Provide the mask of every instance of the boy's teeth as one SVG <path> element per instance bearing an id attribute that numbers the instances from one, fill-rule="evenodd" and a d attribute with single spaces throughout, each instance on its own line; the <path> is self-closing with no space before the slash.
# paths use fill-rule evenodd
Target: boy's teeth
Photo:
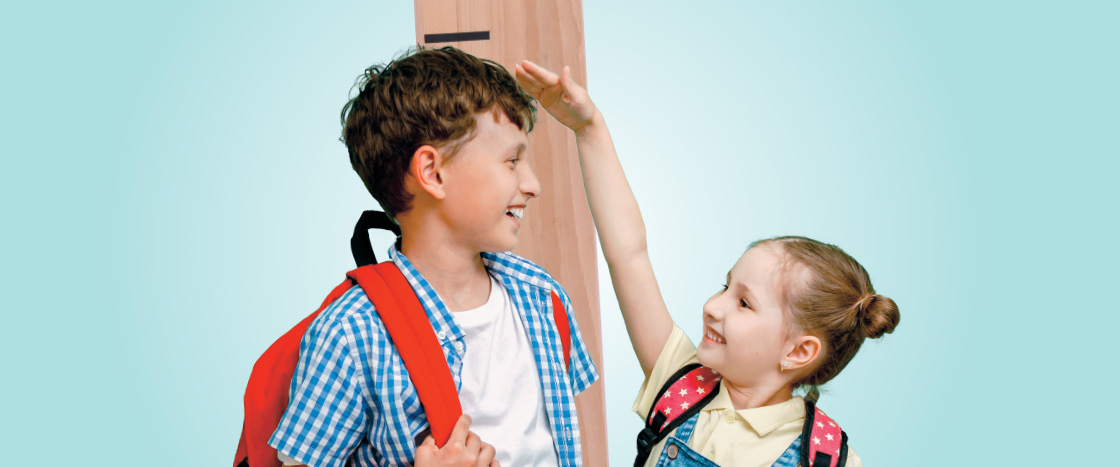
<path id="1" fill-rule="evenodd" d="M 524 210 L 524 208 L 512 208 L 507 211 L 507 212 L 511 214 L 518 219 L 519 219 L 523 218 Z"/>

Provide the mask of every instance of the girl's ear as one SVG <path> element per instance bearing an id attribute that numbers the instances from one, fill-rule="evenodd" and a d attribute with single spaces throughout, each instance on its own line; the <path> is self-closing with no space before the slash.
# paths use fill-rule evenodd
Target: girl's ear
<path id="1" fill-rule="evenodd" d="M 795 338 L 792 342 L 792 346 L 785 356 L 782 362 L 782 366 L 783 370 L 794 370 L 809 367 L 821 353 L 822 347 L 821 341 L 818 337 L 811 335 L 805 335 Z"/>
<path id="2" fill-rule="evenodd" d="M 438 149 L 429 145 L 423 145 L 414 152 L 409 168 L 409 175 L 414 179 L 418 189 L 426 192 L 432 197 L 441 201 L 446 195 L 443 178 L 441 171 L 445 162 L 443 156 Z"/>

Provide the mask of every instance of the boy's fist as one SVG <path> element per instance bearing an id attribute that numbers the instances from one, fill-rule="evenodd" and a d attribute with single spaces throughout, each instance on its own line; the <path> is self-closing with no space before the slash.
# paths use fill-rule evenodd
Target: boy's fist
<path id="1" fill-rule="evenodd" d="M 430 436 L 417 448 L 414 467 L 499 467 L 499 463 L 494 459 L 495 449 L 490 445 L 481 441 L 475 433 L 469 431 L 471 420 L 468 414 L 463 414 L 457 422 L 446 444 L 441 448 L 437 447 L 434 439 Z"/>
<path id="2" fill-rule="evenodd" d="M 560 76 L 527 60 L 516 66 L 515 73 L 517 80 L 526 91 L 537 99 L 545 110 L 560 122 L 574 131 L 579 131 L 592 122 L 597 111 L 586 90 L 571 80 L 569 67 L 565 66 Z"/>

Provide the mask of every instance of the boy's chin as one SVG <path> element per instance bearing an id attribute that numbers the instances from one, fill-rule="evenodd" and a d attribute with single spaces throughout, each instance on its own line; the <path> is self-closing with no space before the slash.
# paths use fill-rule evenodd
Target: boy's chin
<path id="1" fill-rule="evenodd" d="M 481 250 L 481 252 L 494 253 L 498 253 L 507 252 L 512 250 L 519 244 L 517 237 L 514 237 L 511 242 L 510 240 L 495 242 L 485 246 Z"/>

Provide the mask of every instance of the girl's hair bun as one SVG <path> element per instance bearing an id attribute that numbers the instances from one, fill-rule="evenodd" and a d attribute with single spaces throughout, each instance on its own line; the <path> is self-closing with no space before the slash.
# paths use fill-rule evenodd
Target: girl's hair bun
<path id="1" fill-rule="evenodd" d="M 857 304 L 862 333 L 869 338 L 878 338 L 893 331 L 899 322 L 900 318 L 898 307 L 891 298 L 871 293 L 864 296 Z"/>

